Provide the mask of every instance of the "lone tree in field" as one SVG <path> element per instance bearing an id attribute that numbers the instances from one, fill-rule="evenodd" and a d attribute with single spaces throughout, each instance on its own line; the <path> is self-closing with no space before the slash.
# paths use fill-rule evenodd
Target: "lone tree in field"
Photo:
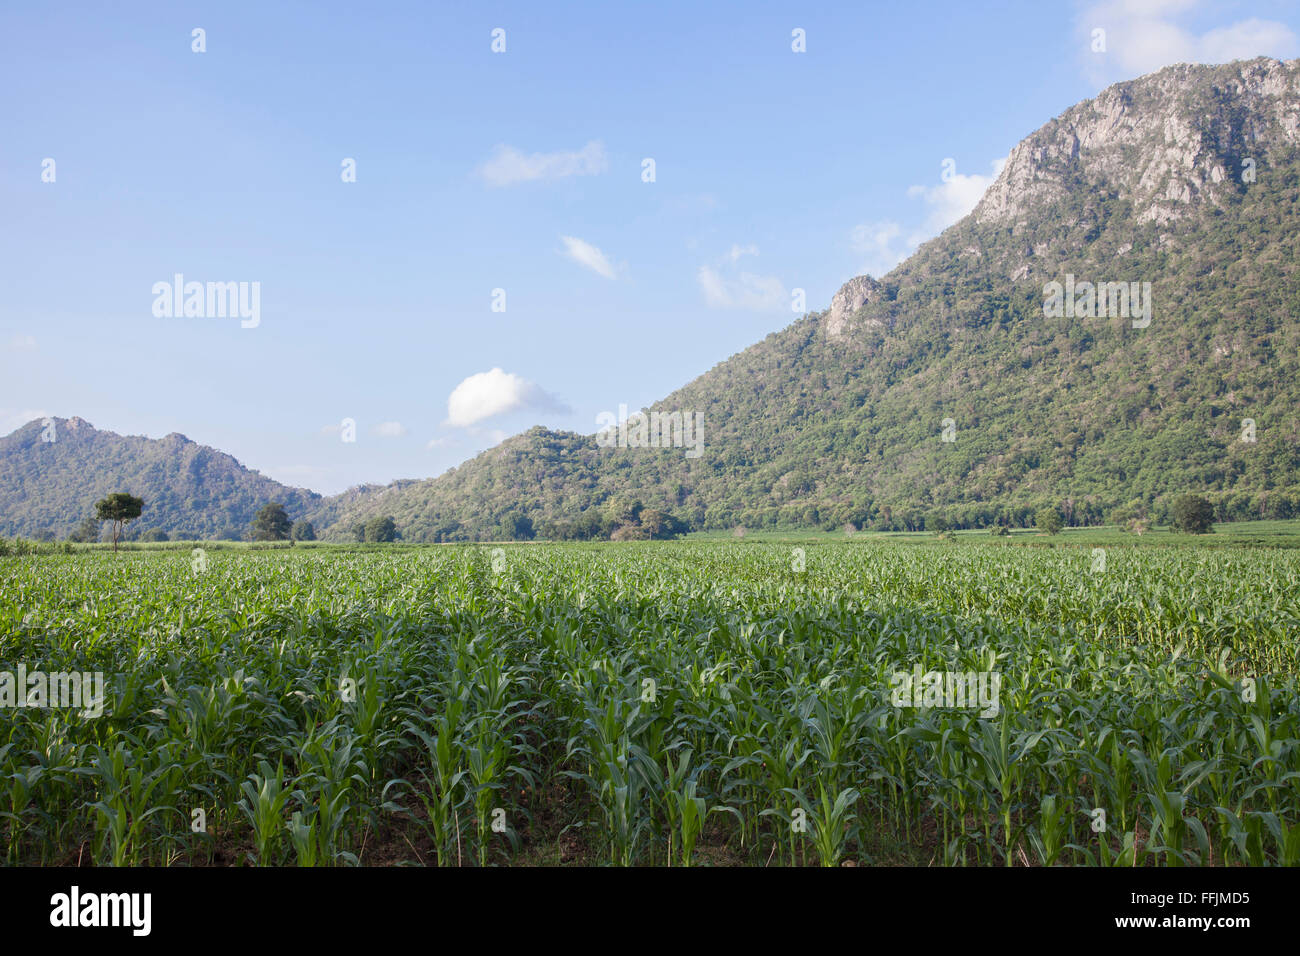
<path id="1" fill-rule="evenodd" d="M 400 536 L 394 520 L 391 516 L 371 518 L 365 525 L 365 542 L 382 543 L 393 542 Z"/>
<path id="2" fill-rule="evenodd" d="M 1060 513 L 1054 508 L 1049 507 L 1040 510 L 1035 517 L 1035 526 L 1041 531 L 1050 535 L 1054 535 L 1062 531 L 1063 523 Z"/>
<path id="3" fill-rule="evenodd" d="M 112 494 L 96 503 L 96 518 L 100 521 L 113 521 L 113 549 L 116 550 L 123 529 L 128 522 L 140 516 L 144 506 L 144 499 L 122 492 Z"/>
<path id="4" fill-rule="evenodd" d="M 311 522 L 303 520 L 299 520 L 293 523 L 290 533 L 291 539 L 297 541 L 316 541 L 316 536 L 314 528 Z"/>
<path id="5" fill-rule="evenodd" d="M 1188 493 L 1180 496 L 1173 502 L 1171 529 L 1191 534 L 1213 533 L 1214 510 L 1212 504 L 1205 498 L 1195 494 Z"/>
<path id="6" fill-rule="evenodd" d="M 277 502 L 270 502 L 260 510 L 252 523 L 253 541 L 270 541 L 285 540 L 289 538 L 292 525 L 282 505 Z"/>

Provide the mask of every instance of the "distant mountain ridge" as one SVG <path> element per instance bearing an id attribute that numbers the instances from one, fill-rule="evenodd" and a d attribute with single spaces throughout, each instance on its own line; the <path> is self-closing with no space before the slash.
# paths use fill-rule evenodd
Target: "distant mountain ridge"
<path id="1" fill-rule="evenodd" d="M 94 514 L 94 502 L 112 492 L 125 491 L 146 500 L 143 515 L 128 526 L 132 537 L 154 527 L 184 538 L 242 537 L 257 510 L 271 499 L 282 502 L 291 516 L 298 517 L 321 506 L 322 496 L 312 491 L 286 486 L 246 468 L 231 456 L 172 432 L 160 440 L 101 431 L 80 417 L 52 419 L 52 430 L 38 419 L 0 439 L 0 535 L 66 537 L 81 520 Z"/>

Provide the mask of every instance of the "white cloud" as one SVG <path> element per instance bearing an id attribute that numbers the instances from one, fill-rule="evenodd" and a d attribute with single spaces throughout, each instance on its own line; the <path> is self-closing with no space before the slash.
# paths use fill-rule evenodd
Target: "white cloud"
<path id="1" fill-rule="evenodd" d="M 14 351 L 24 351 L 35 350 L 37 347 L 37 341 L 33 335 L 17 334 L 11 338 L 7 344 L 8 349 Z"/>
<path id="2" fill-rule="evenodd" d="M 446 445 L 449 443 L 447 438 L 441 437 L 435 437 L 428 441 L 425 446 L 427 450 L 432 450 Z"/>
<path id="3" fill-rule="evenodd" d="M 523 182 L 558 179 L 576 175 L 597 175 L 608 170 L 608 163 L 603 144 L 598 141 L 590 141 L 579 151 L 524 154 L 513 147 L 502 145 L 496 147 L 491 157 L 475 171 L 489 186 L 504 187 Z"/>
<path id="4" fill-rule="evenodd" d="M 600 249 L 578 238 L 567 236 L 559 236 L 565 245 L 563 255 L 582 266 L 608 279 L 615 279 L 615 271 L 605 255 Z"/>
<path id="5" fill-rule="evenodd" d="M 1300 44 L 1295 33 L 1282 23 L 1252 18 L 1224 27 L 1216 28 L 1201 36 L 1199 41 L 1200 55 L 1205 62 L 1219 63 L 1252 58 L 1262 55 L 1273 55 L 1279 58 L 1293 58 L 1300 49 Z"/>
<path id="6" fill-rule="evenodd" d="M 921 243 L 938 235 L 970 213 L 1005 166 L 1006 158 L 991 161 L 989 175 L 954 173 L 936 185 L 914 185 L 908 188 L 907 195 L 912 198 L 920 198 L 925 208 L 924 218 L 918 227 L 906 233 L 900 223 L 892 220 L 873 221 L 858 225 L 850 232 L 850 247 L 863 261 L 861 271 L 877 277 L 884 275 L 912 254 Z"/>
<path id="7" fill-rule="evenodd" d="M 706 265 L 699 268 L 697 276 L 707 304 L 715 308 L 734 308 L 758 310 L 773 310 L 786 308 L 789 303 L 785 288 L 778 278 L 742 272 L 733 277 L 725 277 L 717 270 Z"/>
<path id="8" fill-rule="evenodd" d="M 399 422 L 394 421 L 380 423 L 372 428 L 372 433 L 383 438 L 398 438 L 403 437 L 408 433 L 408 429 Z"/>
<path id="9" fill-rule="evenodd" d="M 938 234 L 961 219 L 972 211 L 988 188 L 996 179 L 1007 161 L 1005 157 L 991 161 L 991 175 L 953 173 L 947 180 L 931 186 L 912 185 L 907 192 L 909 197 L 921 197 L 927 209 L 927 215 L 921 227 L 922 241 Z"/>
<path id="10" fill-rule="evenodd" d="M 883 276 L 905 259 L 915 247 L 903 240 L 901 224 L 893 221 L 881 221 L 861 224 L 853 229 L 850 238 L 850 246 L 863 263 L 859 271 L 877 277 Z"/>
<path id="11" fill-rule="evenodd" d="M 566 410 L 562 404 L 536 384 L 499 368 L 469 376 L 453 389 L 448 399 L 448 417 L 445 423 L 457 427 L 466 427 L 495 416 L 520 409 L 530 408 L 560 411 Z"/>
<path id="12" fill-rule="evenodd" d="M 759 256 L 759 248 L 753 244 L 742 246 L 734 243 L 730 250 L 714 265 L 701 265 L 697 272 L 697 279 L 707 305 L 714 308 L 772 311 L 788 308 L 791 301 L 780 279 L 733 268 L 743 256 Z"/>
<path id="13" fill-rule="evenodd" d="M 726 259 L 733 263 L 739 260 L 742 256 L 747 255 L 757 256 L 759 253 L 758 247 L 752 244 L 742 247 L 734 243 Z"/>
<path id="14" fill-rule="evenodd" d="M 1253 18 L 1227 23 L 1199 33 L 1177 21 L 1191 14 L 1229 16 L 1233 4 L 1200 0 L 1103 0 L 1085 7 L 1076 23 L 1090 80 L 1099 86 L 1147 73 L 1175 63 L 1222 63 L 1265 55 L 1283 59 L 1295 57 L 1300 50 L 1300 41 L 1295 32 L 1283 23 Z M 1097 29 L 1105 30 L 1106 52 L 1092 52 L 1092 34 Z"/>

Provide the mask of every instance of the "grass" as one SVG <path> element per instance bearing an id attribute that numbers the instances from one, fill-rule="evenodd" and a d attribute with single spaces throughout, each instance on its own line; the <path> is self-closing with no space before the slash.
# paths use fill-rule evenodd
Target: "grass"
<path id="1" fill-rule="evenodd" d="M 1300 553 L 1252 546 L 1118 548 L 1070 531 L 1052 542 L 1080 547 L 1025 547 L 988 535 L 875 536 L 507 546 L 504 570 L 493 571 L 492 547 L 213 549 L 197 573 L 185 548 L 0 558 L 0 670 L 104 671 L 110 687 L 105 715 L 91 719 L 68 709 L 0 708 L 0 819 L 10 863 L 203 865 L 560 864 L 671 865 L 1289 865 L 1300 862 L 1300 703 L 1297 699 Z M 912 671 L 996 672 L 1002 681 L 996 717 L 968 708 L 894 706 L 892 676 Z M 1096 546 L 1107 548 L 1104 572 L 1092 560 Z"/>

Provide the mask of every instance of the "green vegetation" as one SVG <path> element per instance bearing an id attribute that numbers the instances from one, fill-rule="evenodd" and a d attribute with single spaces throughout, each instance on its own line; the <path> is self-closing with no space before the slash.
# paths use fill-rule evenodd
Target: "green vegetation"
<path id="1" fill-rule="evenodd" d="M 299 520 L 294 522 L 290 531 L 290 538 L 295 541 L 312 541 L 316 540 L 315 528 L 311 522 L 303 520 Z"/>
<path id="2" fill-rule="evenodd" d="M 1103 570 L 1068 531 L 1056 541 L 1029 534 L 828 538 L 795 545 L 764 540 L 475 547 L 253 545 L 212 550 L 198 573 L 185 546 L 162 542 L 148 551 L 45 554 L 0 560 L 0 631 L 6 668 L 104 672 L 108 686 L 104 716 L 90 719 L 67 709 L 0 708 L 0 822 L 10 863 L 180 863 L 337 865 L 399 863 L 835 864 L 1164 865 L 1300 864 L 1299 703 L 1300 551 L 1154 546 L 1111 530 Z M 972 707 L 894 706 L 894 675 L 916 671 L 1000 674 L 997 715 L 983 717 Z M 195 808 L 207 818 L 203 833 L 190 829 Z"/>

